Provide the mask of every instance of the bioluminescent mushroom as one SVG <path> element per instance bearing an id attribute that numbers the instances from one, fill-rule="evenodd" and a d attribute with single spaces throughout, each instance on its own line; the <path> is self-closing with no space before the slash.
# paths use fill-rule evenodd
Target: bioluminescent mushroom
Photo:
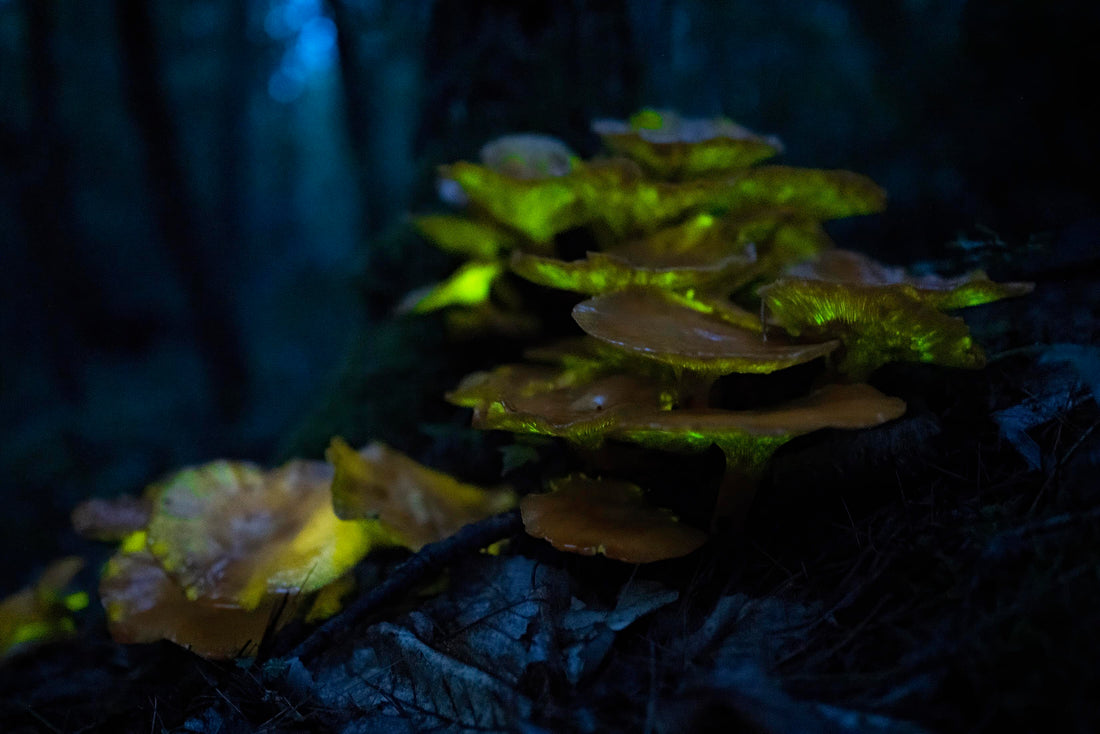
<path id="1" fill-rule="evenodd" d="M 70 556 L 51 562 L 32 585 L 0 600 L 0 662 L 39 645 L 72 637 L 77 632 L 72 614 L 85 608 L 88 603 L 88 593 L 81 591 L 72 592 L 65 590 L 85 564 L 82 558 Z"/>
<path id="2" fill-rule="evenodd" d="M 604 119 L 593 122 L 592 127 L 610 150 L 638 161 L 650 174 L 658 178 L 676 180 L 726 174 L 752 165 L 782 152 L 783 146 L 777 137 L 758 135 L 726 118 L 699 119 L 682 117 L 673 111 L 643 109 L 626 121 Z"/>
<path id="3" fill-rule="evenodd" d="M 178 472 L 160 484 L 147 530 L 147 549 L 190 599 L 251 610 L 278 594 L 307 594 L 319 590 L 351 569 L 373 546 L 393 544 L 392 533 L 375 521 L 341 520 L 333 511 L 331 498 L 332 468 L 325 463 L 298 460 L 268 472 L 246 462 L 219 461 Z"/>

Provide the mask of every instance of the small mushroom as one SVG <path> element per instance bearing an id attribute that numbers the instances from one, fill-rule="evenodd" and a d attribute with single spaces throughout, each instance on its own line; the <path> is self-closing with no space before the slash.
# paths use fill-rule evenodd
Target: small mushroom
<path id="1" fill-rule="evenodd" d="M 333 438 L 326 455 L 335 472 L 332 487 L 332 502 L 338 516 L 346 519 L 377 518 L 392 536 L 393 542 L 417 550 L 427 544 L 448 537 L 464 526 L 515 506 L 515 496 L 507 489 L 487 489 L 460 482 L 447 474 L 430 469 L 382 443 L 373 443 L 357 452 L 340 438 Z"/>
<path id="2" fill-rule="evenodd" d="M 547 494 L 527 495 L 519 505 L 527 534 L 549 541 L 558 550 L 587 555 L 602 554 L 614 559 L 631 563 L 647 563 L 686 555 L 703 545 L 707 536 L 702 530 L 680 524 L 669 512 L 647 505 L 641 488 L 624 481 L 590 479 L 582 475 L 573 475 L 550 483 L 551 492 Z"/>

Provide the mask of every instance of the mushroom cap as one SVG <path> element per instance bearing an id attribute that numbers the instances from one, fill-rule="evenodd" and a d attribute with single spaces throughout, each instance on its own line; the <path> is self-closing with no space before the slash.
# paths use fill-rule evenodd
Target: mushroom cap
<path id="1" fill-rule="evenodd" d="M 718 175 L 749 166 L 782 151 L 782 144 L 777 137 L 756 135 L 746 128 L 726 118 L 683 118 L 674 112 L 644 109 L 627 121 L 599 120 L 593 122 L 592 128 L 612 151 L 635 159 L 652 174 L 660 178 L 679 179 Z"/>
<path id="2" fill-rule="evenodd" d="M 736 283 L 739 279 L 737 275 L 746 271 L 755 260 L 755 252 L 751 246 L 715 259 L 702 252 L 693 264 L 681 256 L 679 264 L 665 264 L 655 257 L 648 262 L 636 253 L 588 252 L 585 259 L 571 262 L 519 252 L 513 254 L 511 263 L 512 271 L 529 281 L 545 286 L 592 295 L 616 291 L 635 286 L 649 286 L 669 290 L 676 290 Z"/>
<path id="3" fill-rule="evenodd" d="M 887 287 L 894 286 L 939 310 L 949 310 L 980 305 L 1009 297 L 1025 295 L 1034 289 L 1034 284 L 1021 282 L 995 283 L 982 271 L 975 271 L 962 276 L 946 278 L 933 274 L 910 276 L 904 268 L 886 266 L 861 253 L 848 250 L 836 249 L 820 253 L 812 260 L 791 267 L 787 270 L 786 277 L 817 280 L 854 285 Z"/>
<path id="4" fill-rule="evenodd" d="M 548 243 L 556 234 L 577 227 L 599 223 L 618 236 L 655 231 L 695 212 L 718 209 L 742 213 L 763 208 L 784 207 L 814 219 L 827 219 L 879 212 L 885 207 L 885 192 L 868 178 L 848 171 L 766 166 L 746 169 L 726 177 L 677 182 L 653 181 L 637 175 L 636 166 L 614 161 L 579 164 L 565 176 L 528 180 L 515 179 L 469 162 L 458 162 L 444 169 L 442 176 L 457 183 L 476 210 L 521 233 L 537 243 Z"/>
<path id="5" fill-rule="evenodd" d="M 478 220 L 463 216 L 449 215 L 428 215 L 414 218 L 411 222 L 419 232 L 443 251 L 476 260 L 489 261 L 497 259 L 504 253 L 514 248 L 517 243 L 516 237 L 493 222 Z"/>
<path id="6" fill-rule="evenodd" d="M 549 135 L 533 133 L 521 133 L 502 136 L 487 143 L 480 149 L 480 157 L 483 164 L 495 171 L 516 179 L 535 179 L 567 175 L 571 171 L 577 158 L 576 154 L 561 140 Z"/>
<path id="7" fill-rule="evenodd" d="M 326 456 L 336 470 L 332 485 L 332 501 L 337 515 L 344 519 L 376 518 L 392 533 L 395 542 L 415 550 L 451 535 L 465 525 L 515 506 L 515 497 L 509 489 L 487 489 L 460 482 L 447 474 L 430 469 L 382 443 L 372 443 L 357 453 L 340 438 L 333 438 Z"/>
<path id="8" fill-rule="evenodd" d="M 191 600 L 147 550 L 118 554 L 108 561 L 100 581 L 100 595 L 107 614 L 108 627 L 113 639 L 123 644 L 148 643 L 166 639 L 208 659 L 225 659 L 248 653 L 259 644 L 274 615 L 282 612 L 271 626 L 276 629 L 294 617 L 290 610 L 282 608 L 283 599 L 275 596 L 267 597 L 253 609 L 244 609 L 202 600 Z M 293 605 L 296 600 L 290 599 L 286 602 Z"/>
<path id="9" fill-rule="evenodd" d="M 749 472 L 760 471 L 777 448 L 792 438 L 826 428 L 857 429 L 874 427 L 904 415 L 907 406 L 902 399 L 887 396 L 868 384 L 825 385 L 803 397 L 767 408 L 738 411 L 715 409 L 679 409 L 668 411 L 647 410 L 641 406 L 621 412 L 606 438 L 632 442 L 653 448 L 675 451 L 703 451 L 716 444 L 725 452 L 728 461 Z"/>
<path id="10" fill-rule="evenodd" d="M 474 408 L 473 426 L 485 430 L 499 430 L 563 437 L 583 445 L 599 445 L 622 408 L 640 405 L 669 408 L 674 400 L 673 392 L 667 383 L 640 375 L 581 373 L 546 366 L 524 365 L 504 365 L 490 372 L 480 372 L 467 376 L 455 391 L 448 394 L 447 399 L 455 404 Z"/>
<path id="11" fill-rule="evenodd" d="M 214 604 L 253 610 L 275 593 L 308 593 L 327 585 L 353 567 L 373 546 L 392 543 L 388 532 L 376 522 L 340 520 L 332 510 L 330 487 L 333 469 L 323 462 L 295 461 L 268 472 L 246 462 L 217 461 L 176 473 L 159 485 L 147 536 L 147 548 L 191 599 L 203 599 Z"/>
<path id="12" fill-rule="evenodd" d="M 444 281 L 410 292 L 397 307 L 398 312 L 426 313 L 451 306 L 477 306 L 489 301 L 493 285 L 503 272 L 505 266 L 500 262 L 471 261 L 462 265 Z"/>
<path id="13" fill-rule="evenodd" d="M 701 546 L 708 536 L 700 530 L 680 524 L 669 512 L 648 505 L 640 488 L 628 482 L 590 479 L 582 475 L 574 475 L 551 482 L 551 493 L 525 496 L 519 505 L 527 534 L 549 541 L 558 550 L 587 555 L 601 553 L 610 558 L 631 563 L 647 563 L 687 555 Z"/>
<path id="14" fill-rule="evenodd" d="M 881 365 L 894 361 L 909 361 L 972 369 L 982 367 L 985 362 L 984 352 L 972 340 L 969 330 L 962 319 L 945 315 L 924 300 L 909 286 L 872 286 L 816 280 L 783 278 L 759 289 L 766 321 L 780 326 L 792 335 L 815 339 L 840 339 L 844 344 L 837 367 L 855 380 L 863 379 Z"/>
<path id="15" fill-rule="evenodd" d="M 835 341 L 812 344 L 795 344 L 785 339 L 762 335 L 672 300 L 653 290 L 632 289 L 594 297 L 577 305 L 573 311 L 574 319 L 586 333 L 620 349 L 679 368 L 712 375 L 735 373 L 768 373 L 812 360 L 830 353 L 840 344 Z"/>

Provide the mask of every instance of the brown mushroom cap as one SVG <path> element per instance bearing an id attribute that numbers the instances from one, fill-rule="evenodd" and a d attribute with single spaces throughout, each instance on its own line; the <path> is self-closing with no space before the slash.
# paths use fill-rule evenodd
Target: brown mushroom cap
<path id="1" fill-rule="evenodd" d="M 153 642 L 166 639 L 209 659 L 225 659 L 248 653 L 258 645 L 271 619 L 280 610 L 281 598 L 269 597 L 252 610 L 228 607 L 203 600 L 191 601 L 148 551 L 140 551 L 132 553 L 119 553 L 110 559 L 101 578 L 100 595 L 107 614 L 109 630 L 114 640 L 124 644 Z M 280 618 L 273 626 L 277 628 L 294 616 L 290 610 L 283 609 Z"/>
<path id="2" fill-rule="evenodd" d="M 415 550 L 451 535 L 465 525 L 513 507 L 516 499 L 508 489 L 487 489 L 460 482 L 447 474 L 430 469 L 382 443 L 373 443 L 357 452 L 340 438 L 334 438 L 326 455 L 335 468 L 332 490 L 333 505 L 338 516 L 345 519 L 376 518 L 393 534 L 394 541 Z"/>
<path id="3" fill-rule="evenodd" d="M 742 470 L 753 471 L 761 469 L 775 449 L 792 438 L 826 428 L 853 429 L 874 427 L 904 415 L 907 406 L 901 399 L 888 396 L 867 384 L 826 385 L 806 396 L 772 407 L 757 410 L 735 411 L 716 409 L 680 409 L 669 411 L 648 410 L 641 407 L 622 412 L 606 437 L 672 451 L 702 451 L 713 445 L 721 447 L 731 462 L 739 464 Z"/>
<path id="4" fill-rule="evenodd" d="M 373 545 L 388 540 L 378 523 L 340 520 L 332 510 L 330 490 L 333 469 L 323 462 L 294 461 L 269 473 L 245 462 L 218 461 L 174 474 L 161 485 L 148 528 L 147 548 L 191 599 L 203 599 L 217 605 L 255 609 L 273 593 L 307 593 L 327 585 L 357 563 Z"/>
<path id="5" fill-rule="evenodd" d="M 832 351 L 840 344 L 836 341 L 813 344 L 794 344 L 781 338 L 762 335 L 678 303 L 653 290 L 632 289 L 595 297 L 578 304 L 573 311 L 574 320 L 590 335 L 620 349 L 677 367 L 713 375 L 729 374 L 733 372 L 768 373 L 815 359 Z"/>
<path id="6" fill-rule="evenodd" d="M 584 555 L 603 554 L 610 558 L 631 563 L 646 563 L 683 556 L 699 548 L 706 541 L 706 534 L 698 529 L 682 525 L 668 512 L 648 505 L 640 488 L 628 482 L 590 479 L 581 475 L 573 475 L 551 483 L 551 493 L 525 496 L 519 505 L 527 534 L 547 540 L 557 549 Z"/>
<path id="7" fill-rule="evenodd" d="M 582 445 L 599 445 L 621 410 L 641 405 L 657 409 L 670 407 L 675 397 L 667 383 L 639 375 L 617 374 L 604 375 L 532 365 L 504 365 L 490 372 L 475 373 L 466 377 L 456 390 L 446 396 L 452 403 L 474 408 L 473 426 L 485 430 L 506 430 L 518 433 L 531 433 L 564 437 Z"/>

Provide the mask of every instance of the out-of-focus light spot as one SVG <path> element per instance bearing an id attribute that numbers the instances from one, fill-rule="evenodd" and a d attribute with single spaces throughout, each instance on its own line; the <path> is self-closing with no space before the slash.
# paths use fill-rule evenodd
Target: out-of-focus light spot
<path id="1" fill-rule="evenodd" d="M 277 0 L 270 4 L 264 23 L 265 30 L 272 39 L 284 42 L 285 51 L 278 67 L 269 78 L 268 87 L 269 97 L 281 103 L 290 103 L 297 99 L 306 89 L 312 78 L 326 72 L 332 68 L 336 59 L 336 27 L 333 21 L 324 15 L 321 0 Z"/>
<path id="2" fill-rule="evenodd" d="M 296 51 L 306 69 L 313 71 L 321 71 L 329 68 L 335 59 L 336 25 L 327 17 L 319 16 L 312 19 L 302 27 L 296 46 Z"/>
<path id="3" fill-rule="evenodd" d="M 292 102 L 298 98 L 304 89 L 305 85 L 303 80 L 286 73 L 282 68 L 271 75 L 268 82 L 268 92 L 270 97 L 277 102 L 286 104 Z"/>
<path id="4" fill-rule="evenodd" d="M 298 33 L 306 23 L 320 15 L 322 11 L 320 0 L 283 0 L 272 3 L 270 10 L 265 17 L 264 26 L 269 36 L 277 40 L 286 40 Z"/>

